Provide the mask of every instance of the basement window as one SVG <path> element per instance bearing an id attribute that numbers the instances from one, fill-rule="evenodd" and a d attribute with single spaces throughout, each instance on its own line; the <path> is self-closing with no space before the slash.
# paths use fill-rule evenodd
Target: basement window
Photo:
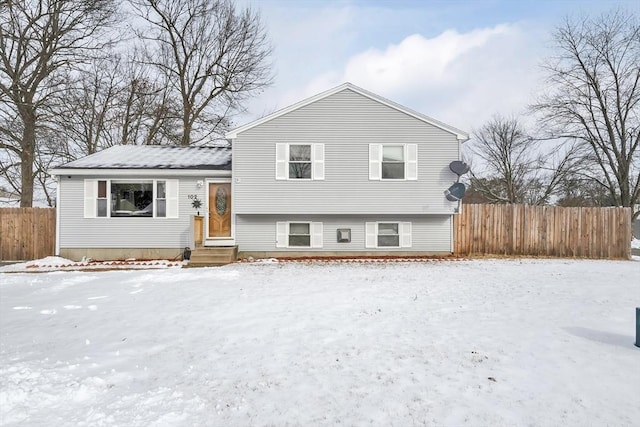
<path id="1" fill-rule="evenodd" d="M 400 242 L 399 223 L 378 223 L 377 244 L 378 247 L 400 247 Z"/>
<path id="2" fill-rule="evenodd" d="M 288 246 L 293 247 L 311 247 L 311 242 L 310 223 L 289 223 L 289 229 Z"/>

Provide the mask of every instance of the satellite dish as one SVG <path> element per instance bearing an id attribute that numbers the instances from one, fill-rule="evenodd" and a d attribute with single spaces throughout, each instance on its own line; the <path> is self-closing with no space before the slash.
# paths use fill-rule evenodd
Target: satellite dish
<path id="1" fill-rule="evenodd" d="M 458 201 L 463 198 L 466 191 L 466 188 L 464 184 L 459 182 L 454 184 L 450 187 L 444 192 L 446 198 L 450 201 Z"/>
<path id="2" fill-rule="evenodd" d="M 457 160 L 450 163 L 449 167 L 452 172 L 459 176 L 466 174 L 470 169 L 469 165 L 462 161 Z"/>

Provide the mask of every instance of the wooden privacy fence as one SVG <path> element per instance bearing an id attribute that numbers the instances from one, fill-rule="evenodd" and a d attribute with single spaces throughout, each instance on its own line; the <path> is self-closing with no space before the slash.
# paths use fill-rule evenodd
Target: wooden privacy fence
<path id="1" fill-rule="evenodd" d="M 463 206 L 460 214 L 454 216 L 455 253 L 461 255 L 480 254 L 527 255 L 542 256 L 626 259 L 630 258 L 631 220 L 630 208 L 569 208 L 550 206 L 506 205 L 472 204 Z"/>
<path id="2" fill-rule="evenodd" d="M 41 258 L 55 254 L 56 216 L 56 211 L 52 208 L 0 208 L 0 260 L 29 260 Z"/>

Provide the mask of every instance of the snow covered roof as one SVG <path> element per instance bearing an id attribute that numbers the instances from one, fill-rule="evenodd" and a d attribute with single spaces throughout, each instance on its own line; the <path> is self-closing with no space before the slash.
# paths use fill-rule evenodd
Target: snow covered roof
<path id="1" fill-rule="evenodd" d="M 305 99 L 288 107 L 284 108 L 262 118 L 239 127 L 225 134 L 226 139 L 233 139 L 243 132 L 295 110 L 345 90 L 350 90 L 415 118 L 429 124 L 453 134 L 462 142 L 469 140 L 469 136 L 466 132 L 420 113 L 357 86 L 351 83 L 348 82 L 311 97 Z"/>
<path id="2" fill-rule="evenodd" d="M 58 170 L 62 175 L 71 169 L 158 169 L 201 170 L 212 170 L 231 171 L 231 147 L 227 146 L 205 147 L 155 146 L 122 145 L 124 146 L 114 146 L 99 152 L 65 164 L 51 171 L 54 176 Z"/>

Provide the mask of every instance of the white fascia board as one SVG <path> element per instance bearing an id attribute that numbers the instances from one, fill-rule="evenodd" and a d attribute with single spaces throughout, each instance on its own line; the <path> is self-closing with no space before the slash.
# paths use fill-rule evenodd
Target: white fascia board
<path id="1" fill-rule="evenodd" d="M 56 176 L 68 175 L 97 176 L 130 176 L 134 175 L 139 176 L 191 176 L 224 177 L 231 177 L 231 171 L 222 170 L 192 169 L 109 169 L 87 168 L 57 168 L 48 171 L 49 175 Z"/>
<path id="2" fill-rule="evenodd" d="M 347 82 L 341 85 L 306 99 L 268 115 L 262 118 L 239 127 L 225 134 L 225 138 L 231 140 L 237 137 L 239 133 L 243 132 L 310 104 L 330 96 L 343 90 L 348 89 L 375 101 L 427 123 L 455 135 L 460 143 L 469 140 L 469 135 L 463 131 L 410 109 L 378 95 Z"/>

